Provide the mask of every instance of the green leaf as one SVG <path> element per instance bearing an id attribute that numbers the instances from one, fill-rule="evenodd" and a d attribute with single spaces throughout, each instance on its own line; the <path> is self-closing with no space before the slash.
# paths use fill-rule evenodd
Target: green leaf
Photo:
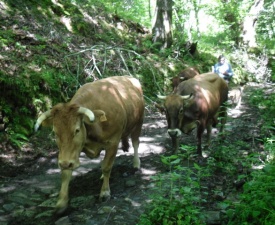
<path id="1" fill-rule="evenodd" d="M 262 213 L 259 211 L 253 211 L 252 214 L 253 217 L 256 218 Z"/>
<path id="2" fill-rule="evenodd" d="M 194 163 L 194 165 L 195 169 L 200 170 L 201 170 L 201 167 L 196 163 Z"/>
<path id="3" fill-rule="evenodd" d="M 173 161 L 171 161 L 171 164 L 178 164 L 181 160 L 179 158 Z"/>

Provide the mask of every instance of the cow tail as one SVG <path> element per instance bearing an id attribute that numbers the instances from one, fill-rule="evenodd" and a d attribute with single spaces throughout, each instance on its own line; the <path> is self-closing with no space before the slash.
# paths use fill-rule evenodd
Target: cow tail
<path id="1" fill-rule="evenodd" d="M 129 141 L 127 136 L 126 138 L 122 138 L 122 149 L 124 152 L 128 152 L 129 148 Z"/>

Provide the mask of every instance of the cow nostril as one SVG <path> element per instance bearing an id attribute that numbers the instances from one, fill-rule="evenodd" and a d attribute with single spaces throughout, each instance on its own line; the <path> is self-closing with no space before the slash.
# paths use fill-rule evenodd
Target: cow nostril
<path id="1" fill-rule="evenodd" d="M 170 131 L 168 132 L 170 136 L 176 136 L 177 134 L 177 132 L 175 131 Z"/>
<path id="2" fill-rule="evenodd" d="M 69 169 L 72 169 L 74 165 L 71 161 L 68 166 Z"/>
<path id="3" fill-rule="evenodd" d="M 74 167 L 74 163 L 69 161 L 60 161 L 59 164 L 60 168 L 63 169 L 73 169 Z"/>

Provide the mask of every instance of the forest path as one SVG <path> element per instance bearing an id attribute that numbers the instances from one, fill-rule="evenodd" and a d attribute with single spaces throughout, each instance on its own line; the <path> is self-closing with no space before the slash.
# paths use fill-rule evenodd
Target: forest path
<path id="1" fill-rule="evenodd" d="M 147 109 L 146 116 L 142 131 L 139 155 L 141 159 L 141 170 L 137 171 L 132 169 L 133 149 L 128 153 L 119 150 L 112 172 L 110 183 L 112 196 L 109 201 L 102 203 L 98 202 L 98 196 L 102 182 L 99 178 L 101 177 L 100 163 L 104 155 L 104 151 L 98 159 L 91 160 L 81 154 L 81 166 L 74 171 L 74 175 L 70 187 L 70 205 L 65 214 L 60 217 L 52 216 L 53 209 L 55 205 L 60 185 L 60 171 L 57 166 L 57 147 L 49 140 L 52 138 L 48 131 L 41 131 L 32 138 L 22 151 L 22 157 L 17 159 L 21 166 L 17 167 L 10 167 L 6 164 L 2 164 L 0 178 L 0 225 L 20 224 L 25 225 L 38 224 L 42 225 L 56 224 L 63 225 L 67 224 L 80 225 L 86 224 L 101 225 L 107 224 L 132 225 L 136 224 L 145 207 L 154 191 L 155 182 L 151 179 L 152 175 L 168 172 L 159 158 L 163 155 L 170 155 L 170 139 L 166 132 L 166 121 L 164 115 Z M 250 147 L 246 151 L 254 151 L 258 147 L 254 140 L 259 136 L 260 123 L 256 109 L 251 107 L 247 104 L 248 98 L 256 89 L 263 88 L 267 91 L 274 90 L 274 86 L 254 85 L 246 85 L 242 92 L 242 98 L 237 107 L 231 105 L 228 112 L 228 120 L 226 125 L 227 135 L 226 139 L 230 142 L 245 141 Z M 196 140 L 194 135 L 184 135 L 181 140 L 182 143 L 195 146 Z M 230 92 L 235 103 L 240 89 L 238 88 Z M 35 161 L 31 154 L 36 151 L 44 152 L 43 156 L 36 156 Z M 214 134 L 213 145 L 219 145 Z M 233 186 L 228 182 L 227 186 Z M 220 212 L 216 208 L 214 212 Z M 218 183 L 213 185 L 221 185 Z"/>

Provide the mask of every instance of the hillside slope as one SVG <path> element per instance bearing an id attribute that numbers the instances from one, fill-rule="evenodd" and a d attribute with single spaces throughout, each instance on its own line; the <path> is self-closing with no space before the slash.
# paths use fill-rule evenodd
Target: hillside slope
<path id="1" fill-rule="evenodd" d="M 73 4 L 68 0 L 54 1 L 46 0 L 41 3 L 41 1 L 2 0 L 0 4 L 0 86 L 1 93 L 0 98 L 0 138 L 10 142 L 14 145 L 20 146 L 22 141 L 27 140 L 33 131 L 33 123 L 39 112 L 44 110 L 61 101 L 66 101 L 71 98 L 73 94 L 83 83 L 114 75 L 129 74 L 137 76 L 142 73 L 140 69 L 155 70 L 150 64 L 141 68 L 140 66 L 146 58 L 144 54 L 147 49 L 140 45 L 146 39 L 150 40 L 150 34 L 145 28 L 138 24 L 121 18 L 117 15 L 109 13 L 103 4 L 93 5 L 87 0 L 81 1 L 81 5 Z M 147 80 L 142 81 L 149 87 L 152 79 L 147 76 Z"/>

